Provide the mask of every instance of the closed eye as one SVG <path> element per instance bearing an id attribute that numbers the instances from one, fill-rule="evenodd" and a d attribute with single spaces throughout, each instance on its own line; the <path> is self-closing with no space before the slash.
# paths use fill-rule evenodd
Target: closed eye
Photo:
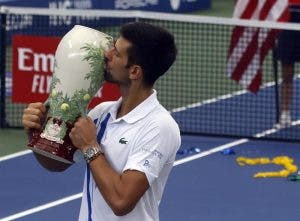
<path id="1" fill-rule="evenodd" d="M 121 55 L 119 51 L 116 46 L 116 41 L 114 41 L 114 54 L 118 57 L 122 56 Z"/>

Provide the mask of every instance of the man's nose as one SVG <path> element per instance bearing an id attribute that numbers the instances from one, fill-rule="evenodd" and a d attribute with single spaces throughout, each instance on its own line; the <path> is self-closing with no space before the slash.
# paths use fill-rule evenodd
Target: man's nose
<path id="1" fill-rule="evenodd" d="M 112 54 L 113 48 L 108 49 L 110 50 L 105 51 L 105 57 L 107 60 L 111 60 L 112 58 Z"/>

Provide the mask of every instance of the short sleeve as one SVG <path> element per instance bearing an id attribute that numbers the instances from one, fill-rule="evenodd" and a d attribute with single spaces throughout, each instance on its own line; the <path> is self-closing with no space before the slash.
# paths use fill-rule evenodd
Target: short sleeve
<path id="1" fill-rule="evenodd" d="M 155 122 L 150 125 L 145 126 L 144 130 L 141 130 L 129 154 L 128 160 L 123 170 L 123 171 L 130 170 L 137 170 L 143 172 L 146 176 L 150 185 L 159 175 L 162 170 L 166 164 L 173 164 L 175 157 L 177 151 L 180 145 L 180 135 L 178 127 L 176 123 L 170 122 L 166 119 L 159 122 Z"/>

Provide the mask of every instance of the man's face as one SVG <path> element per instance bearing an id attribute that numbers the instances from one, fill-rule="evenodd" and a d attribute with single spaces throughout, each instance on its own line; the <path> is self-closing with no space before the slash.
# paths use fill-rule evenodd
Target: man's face
<path id="1" fill-rule="evenodd" d="M 130 82 L 129 75 L 129 70 L 126 66 L 128 61 L 127 49 L 129 48 L 131 44 L 125 39 L 121 37 L 119 38 L 118 38 L 114 45 L 110 50 L 106 52 L 105 56 L 106 66 L 104 74 L 105 81 L 121 84 L 127 84 Z"/>

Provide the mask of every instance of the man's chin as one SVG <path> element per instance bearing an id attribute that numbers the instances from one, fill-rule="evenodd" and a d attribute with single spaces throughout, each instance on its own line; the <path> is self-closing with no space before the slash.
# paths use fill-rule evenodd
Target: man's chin
<path id="1" fill-rule="evenodd" d="M 109 72 L 105 70 L 104 73 L 104 80 L 107 82 L 113 83 L 117 83 L 112 77 L 112 76 Z"/>

